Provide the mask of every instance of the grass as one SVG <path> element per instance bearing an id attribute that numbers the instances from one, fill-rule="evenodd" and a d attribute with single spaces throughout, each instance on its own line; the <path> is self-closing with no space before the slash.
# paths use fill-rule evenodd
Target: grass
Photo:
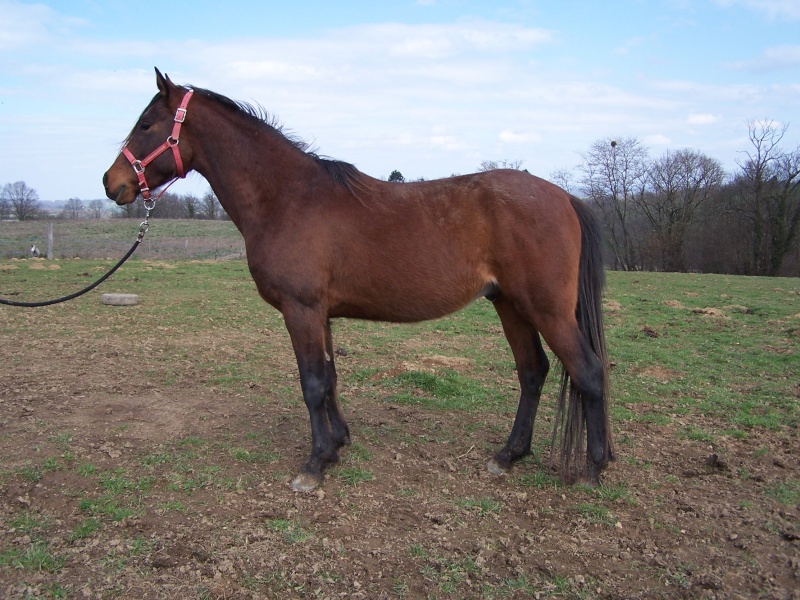
<path id="1" fill-rule="evenodd" d="M 374 474 L 369 470 L 358 467 L 343 467 L 336 472 L 336 476 L 341 482 L 347 486 L 354 486 L 374 480 Z"/>
<path id="2" fill-rule="evenodd" d="M 797 505 L 800 500 L 800 482 L 790 481 L 776 483 L 765 487 L 764 492 L 765 496 L 774 500 L 780 504 L 786 506 L 792 506 Z"/>
<path id="3" fill-rule="evenodd" d="M 459 507 L 475 512 L 482 517 L 490 514 L 499 512 L 502 508 L 502 504 L 493 498 L 489 497 L 483 497 L 485 498 L 474 499 L 470 498 L 459 500 L 456 502 Z"/>
<path id="4" fill-rule="evenodd" d="M 28 548 L 24 551 L 14 549 L 0 552 L 0 566 L 9 566 L 27 571 L 36 572 L 58 572 L 63 566 L 66 559 L 62 556 L 53 553 L 45 542 L 36 541 L 30 544 Z"/>
<path id="5" fill-rule="evenodd" d="M 241 258 L 243 251 L 243 240 L 231 221 L 207 221 L 159 219 L 152 224 L 142 248 L 138 249 L 136 258 L 146 258 L 156 260 Z M 58 220 L 53 222 L 54 242 L 53 247 L 55 259 L 90 258 L 120 258 L 130 247 L 136 236 L 141 219 L 105 219 L 101 220 Z M 40 249 L 46 250 L 46 221 L 27 221 L 23 222 L 0 222 L 0 258 L 27 257 L 31 243 L 36 242 Z"/>
<path id="6" fill-rule="evenodd" d="M 110 310 L 91 295 L 40 314 L 11 312 L 0 323 L 0 337 L 11 340 L 3 360 L 22 365 L 30 346 L 56 338 L 67 353 L 78 351 L 99 368 L 131 368 L 135 381 L 159 389 L 166 401 L 172 389 L 181 392 L 200 381 L 209 397 L 243 397 L 255 412 L 266 403 L 281 410 L 274 423 L 227 415 L 226 434 L 196 433 L 193 427 L 212 411 L 184 415 L 185 427 L 140 451 L 125 449 L 124 468 L 110 468 L 109 463 L 84 452 L 82 433 L 52 429 L 25 456 L 5 461 L 0 479 L 22 486 L 48 485 L 49 479 L 67 473 L 79 482 L 63 496 L 75 515 L 60 536 L 73 545 L 117 532 L 127 517 L 154 513 L 166 521 L 206 514 L 244 489 L 286 484 L 305 453 L 308 433 L 290 341 L 281 316 L 259 298 L 244 261 L 158 263 L 136 258 L 98 290 L 139 293 L 142 302 L 135 307 Z M 622 465 L 650 469 L 654 484 L 679 485 L 683 480 L 631 457 L 642 429 L 678 444 L 694 445 L 700 456 L 719 441 L 756 440 L 761 432 L 792 432 L 800 425 L 796 389 L 800 327 L 797 304 L 800 280 L 681 274 L 609 273 L 607 333 L 612 370 L 612 422 L 638 424 L 616 442 Z M 397 455 L 398 472 L 414 451 L 437 457 L 456 457 L 472 451 L 473 436 L 503 441 L 509 432 L 494 419 L 511 424 L 519 390 L 513 361 L 491 303 L 481 300 L 448 319 L 412 325 L 377 324 L 346 320 L 334 321 L 334 344 L 348 353 L 336 356 L 343 409 L 352 416 L 352 399 L 373 400 L 381 408 L 352 421 L 354 443 L 341 451 L 342 463 L 327 474 L 342 491 L 334 500 L 344 506 L 380 487 L 369 481 L 391 482 L 394 496 L 422 511 L 432 501 L 430 490 L 407 478 L 392 481 L 375 464 Z M 502 483 L 536 498 L 555 498 L 553 511 L 567 509 L 570 517 L 601 526 L 611 525 L 648 492 L 618 483 L 592 488 L 564 488 L 543 465 L 547 458 L 537 444 L 536 458 L 527 460 Z M 43 298 L 84 286 L 90 275 L 110 265 L 108 260 L 36 262 L 59 269 L 30 269 L 33 261 L 0 261 L 2 292 Z M 450 554 L 426 541 L 409 547 L 407 559 L 428 579 L 434 598 L 474 594 L 463 584 L 477 569 L 472 556 Z M 65 560 L 47 544 L 48 517 L 29 511 L 15 514 L 6 526 L 32 538 L 30 544 L 0 549 L 0 567 L 57 573 Z M 440 497 L 458 517 L 452 526 L 487 527 L 508 517 L 503 500 L 452 487 Z M 558 575 L 509 573 L 486 589 L 485 598 L 540 593 L 542 597 L 578 597 L 579 588 Z M 323 524 L 309 529 L 294 512 L 280 512 L 290 517 L 265 522 L 277 550 L 323 536 Z M 789 480 L 762 483 L 749 511 L 797 504 L 800 482 Z M 545 386 L 535 441 L 547 438 L 557 382 L 555 367 Z M 293 589 L 288 574 L 266 571 L 247 581 L 261 592 Z M 137 425 L 110 425 L 107 434 L 125 440 Z M 392 589 L 398 598 L 414 593 L 405 577 L 398 577 Z M 680 585 L 684 573 L 679 567 L 663 575 L 673 585 Z M 463 430 L 452 427 L 455 412 L 468 414 Z M 274 440 L 296 434 L 296 444 L 280 448 Z M 404 420 L 390 417 L 394 411 L 413 422 L 414 436 Z M 709 307 L 721 312 L 718 317 L 699 312 Z M 492 453 L 479 442 L 474 452 Z M 380 424 L 376 412 L 390 415 Z M 247 491 L 240 499 L 260 497 Z M 221 402 L 213 411 L 229 411 Z M 112 362 L 105 352 L 118 352 Z"/>

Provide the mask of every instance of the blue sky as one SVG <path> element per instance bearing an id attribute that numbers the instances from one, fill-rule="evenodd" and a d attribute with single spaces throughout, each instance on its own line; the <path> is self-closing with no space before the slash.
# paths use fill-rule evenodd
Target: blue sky
<path id="1" fill-rule="evenodd" d="M 560 169 L 574 169 L 594 141 L 609 137 L 637 137 L 656 157 L 665 151 L 691 147 L 718 159 L 732 172 L 748 147 L 746 120 L 768 118 L 790 126 L 783 145 L 792 150 L 800 141 L 800 107 L 800 3 L 796 0 L 639 0 L 596 2 L 525 0 L 466 1 L 432 0 L 264 3 L 236 1 L 69 0 L 36 2 L 0 0 L 0 184 L 23 180 L 44 200 L 103 197 L 101 177 L 139 113 L 155 92 L 154 65 L 176 81 L 206 87 L 236 99 L 262 104 L 296 135 L 312 143 L 320 153 L 351 162 L 370 175 L 385 178 L 396 168 L 409 178 L 432 178 L 475 171 L 483 160 L 521 160 L 525 169 L 545 177 Z M 196 174 L 172 190 L 202 194 L 208 185 Z"/>

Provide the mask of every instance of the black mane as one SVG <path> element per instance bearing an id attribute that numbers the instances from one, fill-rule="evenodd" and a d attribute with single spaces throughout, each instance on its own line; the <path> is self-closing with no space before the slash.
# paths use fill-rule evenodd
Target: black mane
<path id="1" fill-rule="evenodd" d="M 231 110 L 245 115 L 274 130 L 293 146 L 315 160 L 331 179 L 354 195 L 358 196 L 358 189 L 364 187 L 364 176 L 353 164 L 318 155 L 308 143 L 295 135 L 284 130 L 284 126 L 274 115 L 270 115 L 263 106 L 233 100 L 225 96 L 206 89 L 190 86 L 192 91 Z"/>

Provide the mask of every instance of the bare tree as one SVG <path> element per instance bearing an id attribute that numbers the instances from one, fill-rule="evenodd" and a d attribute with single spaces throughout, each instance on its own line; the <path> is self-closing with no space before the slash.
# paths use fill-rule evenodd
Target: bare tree
<path id="1" fill-rule="evenodd" d="M 33 189 L 28 187 L 24 181 L 19 181 L 12 184 L 7 184 L 2 187 L 2 198 L 10 205 L 10 213 L 20 221 L 24 221 L 34 218 L 38 213 L 40 207 L 38 193 Z"/>
<path id="2" fill-rule="evenodd" d="M 724 169 L 717 160 L 691 149 L 675 151 L 668 151 L 651 162 L 649 172 L 650 193 L 635 198 L 636 203 L 646 218 L 652 230 L 654 244 L 660 269 L 670 271 L 685 271 L 685 248 L 690 228 L 695 224 L 702 206 L 717 192 L 725 177 Z"/>
<path id="3" fill-rule="evenodd" d="M 67 201 L 62 211 L 63 217 L 69 219 L 79 219 L 81 216 L 85 208 L 83 202 L 78 198 L 73 197 Z"/>
<path id="4" fill-rule="evenodd" d="M 780 125 L 771 120 L 751 121 L 747 123 L 752 150 L 745 152 L 747 159 L 739 163 L 741 170 L 738 178 L 743 192 L 734 204 L 734 209 L 750 221 L 752 228 L 750 274 L 774 276 L 779 273 L 784 259 L 797 241 L 800 224 L 800 146 L 790 153 L 779 147 L 789 125 Z"/>
<path id="5" fill-rule="evenodd" d="M 486 160 L 482 161 L 478 169 L 479 172 L 489 171 L 499 169 L 512 169 L 519 170 L 521 167 L 524 161 L 520 160 L 505 160 L 497 161 Z"/>
<path id="6" fill-rule="evenodd" d="M 569 193 L 573 193 L 573 186 L 574 174 L 571 170 L 564 168 L 558 169 L 551 172 L 548 177 L 551 182 L 557 185 Z"/>
<path id="7" fill-rule="evenodd" d="M 210 188 L 204 195 L 201 201 L 200 212 L 205 219 L 214 220 L 221 218 L 222 212 L 223 214 L 222 208 L 216 196 Z"/>
<path id="8" fill-rule="evenodd" d="M 182 196 L 182 200 L 185 212 L 187 218 L 192 219 L 197 218 L 199 213 L 200 201 L 197 197 L 192 194 L 187 194 Z"/>
<path id="9" fill-rule="evenodd" d="M 88 207 L 90 216 L 90 218 L 95 219 L 101 219 L 105 212 L 105 201 L 97 199 L 90 202 Z"/>
<path id="10" fill-rule="evenodd" d="M 580 166 L 583 175 L 581 183 L 584 194 L 599 210 L 608 232 L 610 245 L 614 260 L 614 267 L 623 270 L 634 270 L 641 267 L 641 258 L 638 241 L 634 234 L 634 221 L 637 203 L 640 202 L 646 191 L 648 164 L 648 152 L 635 137 L 616 140 L 611 138 L 598 140 L 592 144 L 588 152 L 582 155 L 583 162 Z"/>

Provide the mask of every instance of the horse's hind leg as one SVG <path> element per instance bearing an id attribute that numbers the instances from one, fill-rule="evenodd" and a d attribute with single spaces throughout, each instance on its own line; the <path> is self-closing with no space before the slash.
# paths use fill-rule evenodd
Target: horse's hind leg
<path id="1" fill-rule="evenodd" d="M 346 422 L 338 400 L 337 374 L 336 372 L 330 320 L 326 322 L 325 336 L 326 364 L 326 389 L 330 391 L 325 396 L 325 408 L 327 415 L 333 440 L 337 447 L 350 444 L 351 440 L 348 426 Z"/>
<path id="2" fill-rule="evenodd" d="M 543 314 L 537 322 L 544 338 L 561 362 L 580 398 L 582 412 L 586 427 L 586 478 L 591 483 L 599 483 L 599 475 L 612 457 L 606 410 L 605 369 L 601 361 L 577 326 L 574 316 L 566 314 L 561 315 Z M 575 448 L 581 440 L 569 438 L 573 435 L 578 435 L 584 428 L 567 426 L 566 439 L 562 440 L 562 461 L 571 459 L 565 448 Z M 578 407 L 572 407 L 573 412 Z M 579 470 L 581 465 L 575 465 Z"/>
<path id="3" fill-rule="evenodd" d="M 515 359 L 521 390 L 518 408 L 511 433 L 505 446 L 488 463 L 488 470 L 495 474 L 508 473 L 514 461 L 530 454 L 533 428 L 543 385 L 549 370 L 549 362 L 543 349 L 538 331 L 522 316 L 508 299 L 501 295 L 495 301 L 495 306 Z"/>

